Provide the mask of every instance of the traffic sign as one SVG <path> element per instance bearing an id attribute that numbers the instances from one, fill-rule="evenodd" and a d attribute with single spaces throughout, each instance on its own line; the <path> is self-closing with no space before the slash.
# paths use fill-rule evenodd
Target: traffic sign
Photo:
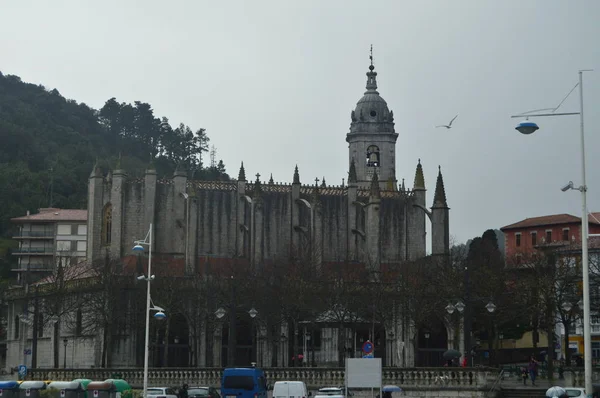
<path id="1" fill-rule="evenodd" d="M 374 348 L 372 343 L 368 340 L 366 341 L 365 341 L 362 347 L 362 351 L 366 354 L 370 354 L 373 352 Z"/>
<path id="2" fill-rule="evenodd" d="M 374 358 L 374 357 L 373 353 L 371 353 L 363 355 L 363 358 Z"/>
<path id="3" fill-rule="evenodd" d="M 19 365 L 18 367 L 18 371 L 19 377 L 24 378 L 26 377 L 27 373 L 27 366 L 25 365 Z"/>
<path id="4" fill-rule="evenodd" d="M 25 354 L 23 355 L 31 355 L 32 351 L 31 349 L 27 348 L 28 349 L 24 349 L 23 353 Z"/>

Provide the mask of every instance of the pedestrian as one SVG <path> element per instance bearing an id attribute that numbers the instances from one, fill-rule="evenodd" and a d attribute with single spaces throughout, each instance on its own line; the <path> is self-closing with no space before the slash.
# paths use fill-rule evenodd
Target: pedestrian
<path id="1" fill-rule="evenodd" d="M 184 383 L 182 387 L 179 391 L 179 398 L 188 398 L 188 384 Z"/>
<path id="2" fill-rule="evenodd" d="M 528 366 L 529 377 L 531 378 L 532 384 L 534 387 L 537 374 L 538 367 L 538 363 L 532 355 L 531 357 Z"/>
<path id="3" fill-rule="evenodd" d="M 523 380 L 523 385 L 526 385 L 526 381 L 528 377 L 528 372 L 526 368 L 524 367 L 522 367 L 521 370 L 521 376 Z"/>

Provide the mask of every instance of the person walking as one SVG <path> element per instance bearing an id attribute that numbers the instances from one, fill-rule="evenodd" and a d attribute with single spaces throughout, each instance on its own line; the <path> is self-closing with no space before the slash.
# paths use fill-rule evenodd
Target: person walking
<path id="1" fill-rule="evenodd" d="M 534 387 L 537 374 L 538 368 L 538 363 L 532 355 L 531 357 L 528 366 L 529 377 L 531 378 L 532 384 Z"/>
<path id="2" fill-rule="evenodd" d="M 188 398 L 188 384 L 183 384 L 183 385 L 179 392 L 179 398 Z"/>

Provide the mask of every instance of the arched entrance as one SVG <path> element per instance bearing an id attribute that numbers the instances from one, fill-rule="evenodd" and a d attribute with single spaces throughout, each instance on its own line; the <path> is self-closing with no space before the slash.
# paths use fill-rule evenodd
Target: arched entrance
<path id="1" fill-rule="evenodd" d="M 418 331 L 417 341 L 418 347 L 416 361 L 416 366 L 423 367 L 439 367 L 444 366 L 445 362 L 443 358 L 443 354 L 447 349 L 448 344 L 447 337 L 447 331 L 445 325 L 442 321 L 438 320 L 428 323 L 428 326 L 422 326 Z"/>
<path id="2" fill-rule="evenodd" d="M 169 317 L 156 329 L 153 347 L 151 347 L 153 357 L 150 362 L 156 367 L 188 367 L 190 358 L 189 326 L 185 317 L 181 314 L 175 314 Z"/>
<path id="3" fill-rule="evenodd" d="M 221 362 L 223 366 L 249 366 L 254 360 L 252 357 L 253 349 L 253 328 L 251 320 L 247 314 L 239 313 L 236 319 L 235 328 L 235 357 L 233 364 L 227 364 L 228 354 L 229 332 L 229 322 L 224 322 L 222 326 L 222 341 Z"/>

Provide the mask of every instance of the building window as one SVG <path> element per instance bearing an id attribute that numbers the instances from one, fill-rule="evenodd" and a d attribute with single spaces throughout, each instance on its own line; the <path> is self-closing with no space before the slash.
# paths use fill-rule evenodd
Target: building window
<path id="1" fill-rule="evenodd" d="M 14 338 L 17 339 L 19 338 L 20 330 L 19 332 L 20 324 L 20 320 L 18 316 L 15 316 L 14 319 Z"/>
<path id="2" fill-rule="evenodd" d="M 565 228 L 564 230 L 563 228 L 562 235 L 563 233 L 562 240 L 565 241 L 569 241 L 569 231 L 571 231 L 567 228 Z"/>
<path id="3" fill-rule="evenodd" d="M 56 251 L 64 253 L 67 252 L 67 253 L 71 251 L 71 241 L 64 240 L 57 240 L 56 243 Z"/>
<path id="4" fill-rule="evenodd" d="M 87 225 L 83 224 L 79 225 L 78 224 L 77 231 L 77 235 L 87 235 Z"/>
<path id="5" fill-rule="evenodd" d="M 105 245 L 111 245 L 112 216 L 112 206 L 110 203 L 105 206 L 103 213 L 102 236 L 102 243 Z"/>
<path id="6" fill-rule="evenodd" d="M 380 157 L 380 152 L 378 147 L 374 145 L 372 145 L 367 148 L 367 157 L 366 159 L 367 163 L 367 167 L 379 167 L 381 166 Z"/>
<path id="7" fill-rule="evenodd" d="M 87 242 L 85 241 L 77 241 L 77 245 L 76 250 L 79 252 L 85 252 L 86 250 L 86 246 Z"/>
<path id="8" fill-rule="evenodd" d="M 546 243 L 551 243 L 552 241 L 552 232 L 551 230 L 547 230 L 546 233 Z"/>
<path id="9" fill-rule="evenodd" d="M 532 246 L 536 246 L 537 244 L 537 232 L 532 232 L 531 235 L 531 242 Z"/>
<path id="10" fill-rule="evenodd" d="M 520 247 L 521 245 L 521 233 L 516 233 L 515 236 L 516 247 Z"/>
<path id="11" fill-rule="evenodd" d="M 72 231 L 71 226 L 70 224 L 59 224 L 57 228 L 57 235 L 70 235 Z"/>

